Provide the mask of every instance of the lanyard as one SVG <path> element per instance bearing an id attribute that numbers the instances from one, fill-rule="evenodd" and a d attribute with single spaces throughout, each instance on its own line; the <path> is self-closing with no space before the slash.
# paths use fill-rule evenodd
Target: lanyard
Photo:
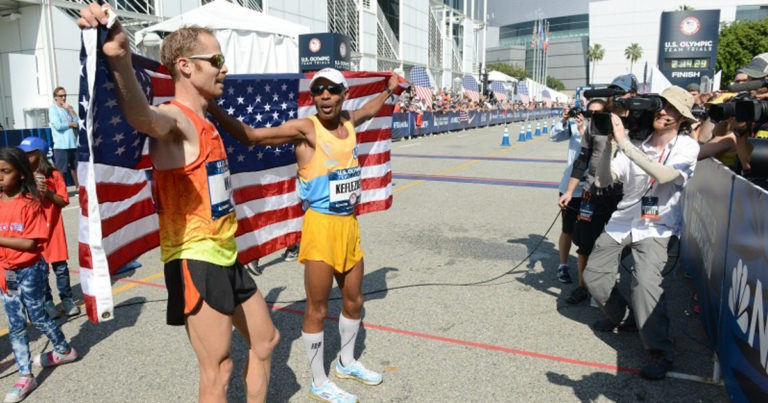
<path id="1" fill-rule="evenodd" d="M 678 138 L 679 137 L 675 137 L 675 140 L 668 154 L 666 160 L 665 158 L 663 163 L 662 162 L 662 158 L 663 158 L 666 151 L 666 145 L 658 161 L 660 163 L 662 163 L 662 165 L 666 165 L 666 164 L 674 149 L 676 145 Z M 655 183 L 655 179 L 652 175 L 649 189 L 646 191 L 646 195 L 648 193 Z"/>

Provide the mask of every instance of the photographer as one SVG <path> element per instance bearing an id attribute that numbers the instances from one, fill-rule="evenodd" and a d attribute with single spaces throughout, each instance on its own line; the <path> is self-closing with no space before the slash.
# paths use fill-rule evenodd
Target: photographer
<path id="1" fill-rule="evenodd" d="M 587 128 L 588 119 L 579 107 L 570 108 L 565 107 L 562 120 L 556 123 L 550 134 L 550 141 L 558 142 L 568 140 L 569 146 L 567 165 L 563 173 L 559 188 L 559 198 L 565 193 L 568 187 L 574 163 L 581 150 L 582 136 Z M 576 187 L 572 192 L 572 198 L 562 211 L 561 224 L 561 233 L 558 243 L 560 262 L 557 272 L 558 281 L 568 284 L 572 283 L 567 262 L 582 195 L 583 181 L 579 181 Z M 595 112 L 602 112 L 606 102 L 601 99 L 591 99 L 587 106 L 589 116 Z"/>
<path id="2" fill-rule="evenodd" d="M 577 221 L 574 228 L 573 241 L 577 246 L 579 286 L 571 291 L 570 295 L 565 301 L 569 304 L 578 304 L 588 299 L 589 293 L 583 282 L 583 273 L 595 242 L 614 211 L 621 196 L 621 189 L 617 186 L 610 186 L 603 188 L 598 188 L 595 184 L 595 176 L 600 158 L 606 148 L 609 141 L 608 136 L 602 135 L 596 135 L 591 132 L 592 126 L 585 130 L 581 143 L 581 151 L 574 165 L 567 188 L 558 201 L 560 208 L 566 210 L 580 181 L 584 180 L 584 189 L 581 202 L 577 212 Z M 609 92 L 615 93 L 618 97 L 627 98 L 636 94 L 638 85 L 636 77 L 632 74 L 617 76 L 608 88 Z"/>
<path id="3" fill-rule="evenodd" d="M 694 103 L 693 96 L 680 87 L 673 86 L 662 92 L 663 108 L 653 113 L 652 134 L 644 141 L 629 140 L 621 117 L 611 114 L 612 136 L 621 150 L 611 159 L 611 150 L 603 153 L 597 175 L 598 184 L 622 182 L 624 195 L 596 243 L 584 274 L 585 284 L 611 323 L 617 325 L 623 320 L 626 302 L 616 288 L 616 277 L 623 249 L 630 246 L 634 260 L 631 301 L 643 345 L 648 354 L 648 363 L 642 367 L 640 375 L 651 380 L 663 379 L 671 368 L 674 356 L 673 344 L 669 336 L 669 318 L 666 311 L 663 278 L 675 265 L 669 256 L 677 256 L 678 241 L 682 222 L 681 198 L 684 186 L 693 173 L 699 150 L 698 142 L 681 132 L 681 127 L 696 121 L 690 110 Z"/>

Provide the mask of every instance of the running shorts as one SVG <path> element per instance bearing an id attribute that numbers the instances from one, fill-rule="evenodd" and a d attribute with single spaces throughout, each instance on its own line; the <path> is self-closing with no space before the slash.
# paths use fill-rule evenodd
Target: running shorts
<path id="1" fill-rule="evenodd" d="M 304 264 L 307 260 L 322 261 L 333 267 L 336 272 L 343 273 L 351 270 L 354 265 L 362 259 L 364 254 L 360 246 L 359 225 L 355 215 L 335 215 L 320 213 L 309 208 L 305 213 L 303 221 L 301 241 L 298 260 Z"/>
<path id="2" fill-rule="evenodd" d="M 247 300 L 257 292 L 257 286 L 243 266 L 238 262 L 231 266 L 225 267 L 202 261 L 183 259 L 177 259 L 167 262 L 164 267 L 166 287 L 168 292 L 167 311 L 167 324 L 175 326 L 184 325 L 186 316 L 196 313 L 204 301 L 215 310 L 226 315 L 233 315 L 236 307 Z"/>

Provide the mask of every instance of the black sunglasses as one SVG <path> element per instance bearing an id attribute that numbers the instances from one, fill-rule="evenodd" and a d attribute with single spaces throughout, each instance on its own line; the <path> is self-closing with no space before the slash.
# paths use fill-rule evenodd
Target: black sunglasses
<path id="1" fill-rule="evenodd" d="M 53 96 L 57 97 L 65 97 L 68 95 L 66 94 L 57 94 Z"/>
<path id="2" fill-rule="evenodd" d="M 342 93 L 344 87 L 340 85 L 318 85 L 310 88 L 312 95 L 321 95 L 326 89 L 330 94 L 337 95 Z"/>
<path id="3" fill-rule="evenodd" d="M 222 68 L 225 63 L 225 58 L 223 54 L 206 54 L 204 55 L 198 55 L 188 56 L 185 58 L 192 59 L 205 60 L 209 62 L 212 66 L 219 69 Z"/>

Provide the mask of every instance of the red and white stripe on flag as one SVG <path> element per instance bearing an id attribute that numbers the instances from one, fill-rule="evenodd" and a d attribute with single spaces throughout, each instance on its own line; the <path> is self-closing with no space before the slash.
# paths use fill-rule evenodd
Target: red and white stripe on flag
<path id="1" fill-rule="evenodd" d="M 479 98 L 479 94 L 477 91 L 473 91 L 468 89 L 466 89 L 464 90 L 467 97 L 470 98 L 471 101 L 475 102 L 479 102 L 480 96 Z"/>
<path id="2" fill-rule="evenodd" d="M 89 319 L 95 323 L 113 319 L 114 311 L 111 284 L 111 274 L 144 253 L 159 246 L 158 220 L 152 199 L 148 172 L 151 167 L 146 140 L 137 164 L 131 168 L 94 161 L 101 151 L 99 137 L 94 129 L 98 120 L 124 120 L 117 106 L 94 108 L 93 103 L 82 102 L 80 113 L 85 135 L 80 137 L 81 147 L 87 147 L 89 161 L 81 161 L 78 167 L 80 202 L 79 246 L 80 278 Z M 256 172 L 233 174 L 232 182 L 239 227 L 236 236 L 240 261 L 247 262 L 274 252 L 299 241 L 303 212 L 296 185 L 297 167 L 293 164 Z M 391 98 L 375 117 L 356 128 L 359 147 L 359 160 L 362 167 L 362 198 L 356 210 L 357 214 L 386 210 L 392 203 L 391 167 L 390 163 L 391 119 L 395 100 Z M 344 72 L 350 84 L 350 93 L 342 108 L 356 110 L 385 89 L 390 73 Z M 96 74 L 109 74 L 96 66 L 108 66 L 103 60 L 99 65 L 95 30 L 83 30 L 83 46 L 87 55 L 83 61 L 82 93 L 94 94 Z M 145 71 L 151 80 L 155 104 L 173 97 L 171 77 L 160 71 Z M 305 117 L 315 113 L 308 90 L 309 78 L 300 80 L 299 117 Z M 397 92 L 401 94 L 405 84 L 401 84 Z M 98 117 L 95 113 L 112 115 Z M 123 135 L 109 131 L 109 135 Z M 134 135 L 133 140 L 142 138 Z"/>
<path id="3" fill-rule="evenodd" d="M 433 100 L 433 96 L 431 88 L 421 86 L 417 85 L 414 85 L 414 89 L 416 93 L 416 95 L 422 100 L 427 101 L 430 106 Z"/>

